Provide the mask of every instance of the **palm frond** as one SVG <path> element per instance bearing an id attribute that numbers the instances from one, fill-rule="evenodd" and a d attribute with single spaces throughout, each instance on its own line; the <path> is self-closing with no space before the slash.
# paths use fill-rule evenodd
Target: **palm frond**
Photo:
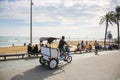
<path id="1" fill-rule="evenodd" d="M 107 13 L 103 16 L 102 16 L 100 21 L 99 24 L 103 24 L 106 20 L 106 24 L 107 22 L 109 26 L 109 24 L 113 25 L 113 23 L 116 23 L 116 17 L 115 19 L 116 13 L 114 11 L 110 11 Z"/>
<path id="2" fill-rule="evenodd" d="M 109 21 L 110 24 L 113 25 L 112 21 Z"/>
<path id="3" fill-rule="evenodd" d="M 115 12 L 120 12 L 120 6 L 117 5 L 115 9 L 117 11 Z"/>
<path id="4" fill-rule="evenodd" d="M 100 18 L 101 18 L 99 23 L 100 25 L 104 23 L 106 19 L 105 20 L 105 16 L 101 16 Z"/>

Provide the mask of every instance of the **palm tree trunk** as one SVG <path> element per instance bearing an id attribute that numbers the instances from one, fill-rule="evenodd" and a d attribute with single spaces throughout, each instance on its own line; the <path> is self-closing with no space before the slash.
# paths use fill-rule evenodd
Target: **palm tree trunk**
<path id="1" fill-rule="evenodd" d="M 118 49 L 120 48 L 119 45 L 119 41 L 120 43 L 119 38 L 119 25 L 118 16 L 117 19 L 117 24 L 118 36 Z"/>
<path id="2" fill-rule="evenodd" d="M 104 48 L 106 45 L 106 37 L 108 26 L 108 20 L 106 20 L 106 26 L 105 33 L 104 44 Z"/>

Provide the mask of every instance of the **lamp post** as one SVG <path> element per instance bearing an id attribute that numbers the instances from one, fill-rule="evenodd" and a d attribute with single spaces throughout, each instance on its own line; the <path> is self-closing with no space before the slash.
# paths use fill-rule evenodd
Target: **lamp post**
<path id="1" fill-rule="evenodd" d="M 33 6 L 32 0 L 31 0 L 30 5 L 30 42 L 32 45 L 32 4 Z"/>

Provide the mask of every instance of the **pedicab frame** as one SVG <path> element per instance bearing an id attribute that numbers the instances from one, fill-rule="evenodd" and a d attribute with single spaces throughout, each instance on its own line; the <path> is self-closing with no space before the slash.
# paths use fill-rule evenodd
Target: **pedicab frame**
<path id="1" fill-rule="evenodd" d="M 42 37 L 41 36 L 40 41 L 41 47 L 40 45 L 41 53 L 41 57 L 39 58 L 39 62 L 43 65 L 45 65 L 47 63 L 50 69 L 55 69 L 58 65 L 60 61 L 60 50 L 57 48 L 51 48 L 51 42 L 52 44 L 54 40 L 57 40 L 61 38 L 49 37 Z M 69 64 L 72 60 L 72 58 L 69 54 L 67 57 L 67 61 Z M 47 43 L 48 43 L 50 47 L 47 47 L 42 45 L 43 41 L 47 41 Z"/>

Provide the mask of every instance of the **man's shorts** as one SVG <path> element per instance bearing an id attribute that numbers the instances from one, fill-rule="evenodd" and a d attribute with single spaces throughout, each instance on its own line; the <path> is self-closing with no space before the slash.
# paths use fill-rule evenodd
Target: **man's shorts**
<path id="1" fill-rule="evenodd" d="M 62 48 L 60 48 L 60 51 L 63 55 L 66 51 L 64 47 Z"/>

